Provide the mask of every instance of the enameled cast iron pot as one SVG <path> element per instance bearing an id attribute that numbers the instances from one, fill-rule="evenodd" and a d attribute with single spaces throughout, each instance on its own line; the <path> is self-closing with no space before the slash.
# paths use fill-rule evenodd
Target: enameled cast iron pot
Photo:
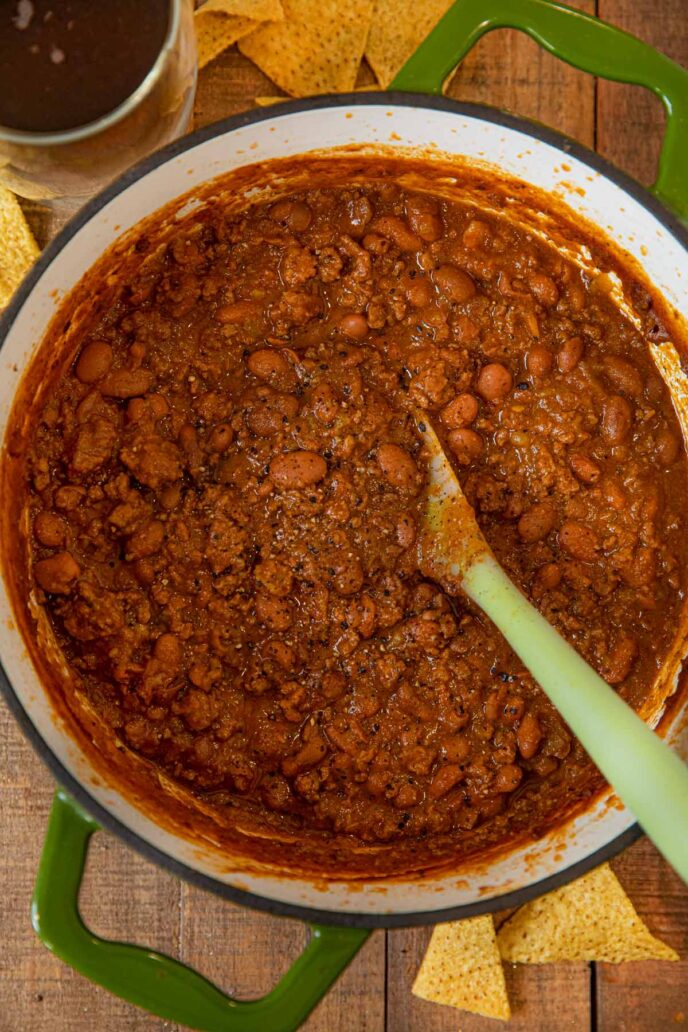
<path id="1" fill-rule="evenodd" d="M 86 206 L 46 250 L 6 312 L 0 331 L 4 373 L 0 384 L 1 434 L 20 379 L 55 310 L 55 296 L 63 297 L 116 238 L 147 215 L 221 173 L 269 159 L 363 144 L 426 153 L 428 148 L 482 162 L 554 195 L 564 192 L 567 205 L 630 253 L 671 307 L 688 320 L 688 233 L 680 219 L 688 219 L 688 73 L 643 43 L 586 15 L 544 0 L 459 0 L 398 76 L 392 94 L 354 94 L 297 101 L 228 119 L 183 139 L 135 167 Z M 360 886 L 353 894 L 345 882 L 319 883 L 225 870 L 217 852 L 161 828 L 115 788 L 96 776 L 88 757 L 65 732 L 27 656 L 4 585 L 0 590 L 1 681 L 8 703 L 28 737 L 61 784 L 54 803 L 33 904 L 34 926 L 45 943 L 68 963 L 100 985 L 166 1019 L 209 1032 L 232 1029 L 284 1032 L 296 1029 L 364 941 L 370 927 L 427 924 L 517 905 L 577 876 L 619 852 L 640 833 L 631 814 L 603 797 L 556 834 L 501 857 L 488 867 L 424 880 Z M 264 999 L 244 1004 L 230 999 L 202 977 L 170 958 L 133 946 L 104 941 L 85 929 L 76 903 L 89 837 L 101 825 L 179 876 L 234 901 L 275 913 L 301 917 L 313 927 L 309 945 L 279 985 Z M 658 179 L 652 191 L 645 190 L 586 149 L 549 130 L 492 109 L 443 99 L 440 84 L 484 32 L 506 25 L 523 30 L 554 54 L 587 72 L 648 87 L 663 99 L 669 119 Z M 667 740 L 680 750 L 683 714 L 675 703 L 662 725 Z M 673 390 L 679 412 L 685 411 L 679 387 Z"/>

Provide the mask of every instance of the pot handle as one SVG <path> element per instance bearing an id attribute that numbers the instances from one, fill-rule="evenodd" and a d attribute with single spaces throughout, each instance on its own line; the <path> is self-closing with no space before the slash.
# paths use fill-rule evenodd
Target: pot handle
<path id="1" fill-rule="evenodd" d="M 138 946 L 107 940 L 94 935 L 85 925 L 79 912 L 78 899 L 90 838 L 100 827 L 60 788 L 54 798 L 32 902 L 32 921 L 35 931 L 47 947 L 77 971 L 114 994 L 162 1018 L 205 1032 L 292 1032 L 298 1028 L 368 937 L 368 930 L 310 924 L 311 937 L 304 951 L 272 991 L 259 1000 L 243 1002 L 230 998 L 199 973 L 168 956 Z"/>
<path id="2" fill-rule="evenodd" d="M 667 114 L 667 125 L 656 179 L 651 191 L 684 221 L 688 221 L 688 71 L 641 40 L 592 16 L 550 0 L 457 0 L 399 72 L 390 85 L 391 90 L 440 94 L 446 78 L 484 34 L 498 28 L 514 28 L 526 33 L 546 50 L 575 67 L 600 77 L 645 86 L 662 100 Z"/>

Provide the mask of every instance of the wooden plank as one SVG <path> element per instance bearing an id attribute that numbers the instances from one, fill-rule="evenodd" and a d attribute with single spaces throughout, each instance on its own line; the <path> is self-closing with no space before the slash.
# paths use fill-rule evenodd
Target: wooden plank
<path id="1" fill-rule="evenodd" d="M 650 1029 L 669 1029 L 683 1022 L 688 1014 L 688 980 L 686 976 L 686 959 L 679 964 L 651 962 L 617 966 L 596 965 L 596 1011 L 599 1032 L 643 1032 Z M 654 179 L 665 119 L 660 102 L 647 91 L 637 87 L 599 81 L 597 95 L 597 147 L 602 154 L 644 183 Z M 688 891 L 646 839 L 642 840 L 623 855 L 613 866 L 635 905 L 652 930 L 686 956 L 686 930 L 688 926 Z M 647 41 L 684 65 L 688 65 L 688 14 L 684 0 L 663 0 L 660 6 L 649 0 L 599 0 L 599 16 Z"/>
<path id="2" fill-rule="evenodd" d="M 33 933 L 28 909 L 55 783 L 23 738 L 5 707 L 0 705 L 0 822 L 2 846 L 0 853 L 0 886 L 2 890 L 2 961 L 0 965 L 0 1028 L 5 1032 L 68 1032 L 92 1029 L 125 1029 L 129 1032 L 162 1032 L 166 1025 L 101 990 L 51 955 Z M 128 847 L 109 835 L 101 834 L 94 840 L 82 897 L 83 915 L 101 935 L 139 942 L 175 953 L 178 948 L 180 882 L 134 855 Z"/>
<path id="3" fill-rule="evenodd" d="M 278 95 L 282 92 L 250 61 L 233 47 L 220 55 L 205 68 L 200 75 L 194 110 L 194 127 L 198 128 L 218 120 L 254 107 L 256 97 Z"/>
<path id="4" fill-rule="evenodd" d="M 576 70 L 548 54 L 522 33 L 509 30 L 497 30 L 484 37 L 467 57 L 452 81 L 449 94 L 458 99 L 489 104 L 535 119 L 590 146 L 594 143 L 594 105 L 595 83 L 592 77 Z M 595 14 L 595 0 L 583 0 L 568 5 Z"/>
<path id="5" fill-rule="evenodd" d="M 590 1025 L 590 974 L 587 964 L 571 964 L 551 967 L 537 966 L 505 965 L 505 974 L 512 1013 L 509 1030 L 515 1032 L 588 1032 Z M 388 1009 L 387 1029 L 391 1032 L 447 1032 L 493 1032 L 496 1026 L 493 1020 L 420 1000 L 411 994 L 411 987 L 430 936 L 430 929 L 409 929 L 390 932 L 388 938 Z"/>
<path id="6" fill-rule="evenodd" d="M 594 80 L 552 57 L 521 33 L 501 29 L 484 37 L 468 56 L 452 80 L 448 95 L 462 100 L 490 104 L 542 122 L 590 146 L 594 144 L 595 90 Z M 532 1032 L 578 1032 L 589 1027 L 589 995 L 590 977 L 587 965 L 572 965 L 566 968 L 541 969 L 509 966 L 506 973 L 508 989 L 514 1012 L 510 1028 Z M 411 996 L 410 989 L 430 934 L 425 928 L 390 932 L 388 938 L 388 1029 L 393 1032 L 447 1032 L 461 1028 L 462 1032 L 482 1032 L 496 1027 L 492 1021 L 431 1004 Z M 594 14 L 594 0 L 572 5 Z M 561 999 L 566 999 L 566 1008 L 562 1013 Z"/>
<path id="7" fill-rule="evenodd" d="M 597 96 L 597 143 L 600 153 L 642 182 L 649 183 L 654 179 L 665 120 L 661 102 L 648 91 L 642 88 L 600 81 Z M 688 10 L 685 0 L 662 0 L 661 4 L 651 0 L 599 0 L 599 13 L 600 17 L 641 38 L 683 65 L 688 67 Z"/>
<path id="8" fill-rule="evenodd" d="M 182 959 L 200 970 L 226 991 L 241 999 L 257 998 L 268 992 L 288 969 L 304 947 L 308 937 L 307 926 L 301 921 L 275 917 L 232 905 L 185 884 L 182 891 Z M 384 933 L 379 933 L 370 939 L 303 1027 L 304 1032 L 348 1032 L 355 1029 L 370 1032 L 384 1032 L 384 981 L 385 959 Z"/>
<path id="9" fill-rule="evenodd" d="M 688 1019 L 688 889 L 647 839 L 642 839 L 622 855 L 612 866 L 639 913 L 653 933 L 677 950 L 682 958 L 679 963 L 652 961 L 614 965 L 596 964 L 596 1007 L 599 1032 L 646 1032 L 677 1027 Z"/>

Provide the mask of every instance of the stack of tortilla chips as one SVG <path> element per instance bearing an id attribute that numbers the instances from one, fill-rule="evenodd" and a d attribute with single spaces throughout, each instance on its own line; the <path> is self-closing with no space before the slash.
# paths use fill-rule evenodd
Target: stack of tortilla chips
<path id="1" fill-rule="evenodd" d="M 611 963 L 652 959 L 676 961 L 680 958 L 675 951 L 652 935 L 640 918 L 610 867 L 606 864 L 578 880 L 522 907 L 504 922 L 496 933 L 491 915 L 436 926 L 414 983 L 413 993 L 423 999 L 503 1020 L 509 1020 L 510 1010 L 502 962 L 542 964 L 564 961 L 597 961 Z"/>
<path id="2" fill-rule="evenodd" d="M 199 61 L 201 68 L 233 43 L 288 95 L 298 96 L 353 91 L 363 58 L 368 61 L 379 85 L 385 89 L 411 55 L 450 7 L 452 0 L 325 0 L 208 0 L 195 12 L 199 50 Z"/>

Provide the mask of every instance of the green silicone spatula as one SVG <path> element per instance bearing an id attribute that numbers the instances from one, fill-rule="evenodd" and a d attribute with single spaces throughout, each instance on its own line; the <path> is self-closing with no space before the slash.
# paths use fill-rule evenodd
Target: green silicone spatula
<path id="1" fill-rule="evenodd" d="M 428 453 L 430 478 L 424 522 L 420 535 L 421 570 L 426 576 L 439 582 L 450 592 L 460 589 L 488 615 L 541 686 L 624 804 L 634 813 L 646 833 L 686 883 L 688 879 L 688 768 L 677 756 L 555 630 L 506 575 L 484 539 L 454 471 L 431 424 L 423 414 L 415 418 Z"/>

